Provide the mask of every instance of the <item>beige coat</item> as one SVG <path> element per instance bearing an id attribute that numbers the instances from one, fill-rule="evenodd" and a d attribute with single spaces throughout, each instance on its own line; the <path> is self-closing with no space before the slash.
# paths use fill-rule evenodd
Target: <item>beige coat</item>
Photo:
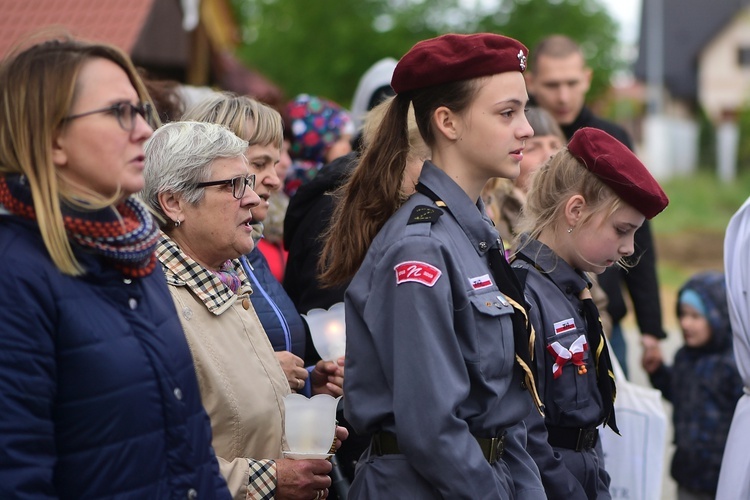
<path id="1" fill-rule="evenodd" d="M 249 475 L 248 459 L 277 459 L 282 457 L 283 437 L 283 398 L 290 393 L 289 385 L 259 320 L 246 294 L 238 296 L 224 304 L 214 315 L 192 292 L 187 286 L 169 286 L 193 357 L 203 403 L 210 417 L 213 434 L 213 445 L 223 474 L 234 497 L 238 499 L 246 498 Z"/>

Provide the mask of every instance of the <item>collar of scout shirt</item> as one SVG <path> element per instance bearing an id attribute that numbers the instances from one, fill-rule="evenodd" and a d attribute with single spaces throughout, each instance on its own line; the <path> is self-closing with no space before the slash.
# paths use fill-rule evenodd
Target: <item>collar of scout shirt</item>
<path id="1" fill-rule="evenodd" d="M 168 285 L 176 286 L 188 286 L 213 314 L 218 316 L 230 307 L 240 296 L 252 293 L 252 289 L 244 270 L 238 259 L 233 260 L 234 267 L 242 281 L 240 288 L 236 294 L 213 273 L 205 268 L 183 252 L 175 242 L 163 232 L 156 249 L 156 256 L 163 266 Z"/>
<path id="2" fill-rule="evenodd" d="M 585 288 L 591 288 L 591 282 L 584 274 L 571 267 L 565 260 L 561 258 L 548 247 L 537 240 L 530 240 L 527 234 L 522 234 L 520 240 L 519 248 L 521 248 L 520 253 L 526 257 L 522 260 L 529 260 L 534 263 L 536 268 L 552 280 L 564 294 L 574 296 L 577 300 L 579 293 Z"/>
<path id="3" fill-rule="evenodd" d="M 486 214 L 485 208 L 481 198 L 476 202 L 470 199 L 460 186 L 453 181 L 446 173 L 429 161 L 425 161 L 420 175 L 419 182 L 427 187 L 445 203 L 449 212 L 462 229 L 479 255 L 484 255 L 495 243 L 499 238 L 498 232 L 494 228 L 489 218 Z M 477 218 L 477 210 L 481 214 L 481 218 Z"/>

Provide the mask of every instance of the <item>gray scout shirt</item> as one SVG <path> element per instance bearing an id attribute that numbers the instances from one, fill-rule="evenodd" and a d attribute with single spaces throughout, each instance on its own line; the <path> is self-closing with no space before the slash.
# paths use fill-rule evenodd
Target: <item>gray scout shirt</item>
<path id="1" fill-rule="evenodd" d="M 432 200 L 420 193 L 414 194 L 380 231 L 346 293 L 347 352 L 345 386 L 345 416 L 359 434 L 384 430 L 396 434 L 401 455 L 363 455 L 350 492 L 353 498 L 422 498 L 481 499 L 499 498 L 545 499 L 537 468 L 526 450 L 526 430 L 523 420 L 532 409 L 532 399 L 522 385 L 522 375 L 514 360 L 512 308 L 500 294 L 488 266 L 486 251 L 498 242 L 498 235 L 486 217 L 480 200 L 476 205 L 455 182 L 430 162 L 425 163 L 419 181 L 435 193 L 448 207 L 432 222 L 409 223 L 417 206 L 436 207 Z M 490 466 L 474 437 L 494 437 L 505 433 L 505 451 L 501 459 Z"/>
<path id="2" fill-rule="evenodd" d="M 548 442 L 547 426 L 590 429 L 596 427 L 603 421 L 604 415 L 601 395 L 598 389 L 593 354 L 588 348 L 587 327 L 578 293 L 591 284 L 587 278 L 554 253 L 550 248 L 537 240 L 531 240 L 524 233 L 521 237 L 519 248 L 524 258 L 516 258 L 512 265 L 515 271 L 522 269 L 526 270 L 524 294 L 530 306 L 529 317 L 536 333 L 535 358 L 537 369 L 537 389 L 545 407 L 545 419 L 533 411 L 526 420 L 529 431 L 529 450 L 538 465 L 549 499 L 594 498 L 609 499 L 609 475 L 605 472 L 600 442 L 591 450 L 577 451 L 551 446 Z"/>

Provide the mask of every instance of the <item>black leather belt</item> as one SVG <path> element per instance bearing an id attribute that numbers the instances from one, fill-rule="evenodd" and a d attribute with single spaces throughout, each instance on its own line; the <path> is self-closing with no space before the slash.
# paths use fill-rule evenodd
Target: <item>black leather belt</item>
<path id="1" fill-rule="evenodd" d="M 380 456 L 392 454 L 401 454 L 395 434 L 385 431 L 375 432 L 371 440 L 371 453 Z M 489 464 L 493 464 L 501 458 L 504 452 L 504 448 L 505 432 L 501 436 L 493 438 L 475 438 Z"/>
<path id="2" fill-rule="evenodd" d="M 557 447 L 569 449 L 577 451 L 582 451 L 591 449 L 595 447 L 598 441 L 599 433 L 597 427 L 588 429 L 582 428 L 574 428 L 551 426 L 547 426 L 548 434 L 548 441 L 553 447 Z"/>

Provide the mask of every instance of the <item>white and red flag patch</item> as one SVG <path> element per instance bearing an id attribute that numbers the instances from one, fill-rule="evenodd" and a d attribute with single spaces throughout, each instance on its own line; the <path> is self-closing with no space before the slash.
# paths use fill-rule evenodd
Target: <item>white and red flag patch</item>
<path id="1" fill-rule="evenodd" d="M 396 281 L 397 285 L 407 282 L 416 282 L 431 287 L 437 282 L 442 273 L 439 269 L 432 265 L 421 261 L 407 261 L 399 264 L 394 267 L 396 275 Z"/>
<path id="2" fill-rule="evenodd" d="M 492 282 L 488 273 L 480 276 L 469 278 L 469 281 L 473 289 L 476 290 L 486 288 L 492 286 Z"/>
<path id="3" fill-rule="evenodd" d="M 554 323 L 553 327 L 556 335 L 559 335 L 567 332 L 576 329 L 575 321 L 573 317 L 565 320 Z"/>
<path id="4" fill-rule="evenodd" d="M 553 378 L 556 379 L 562 375 L 563 368 L 567 363 L 571 363 L 576 366 L 585 366 L 584 355 L 588 348 L 588 344 L 585 335 L 580 335 L 573 343 L 568 350 L 558 342 L 554 342 L 546 347 L 555 359 L 552 369 L 553 373 Z"/>

